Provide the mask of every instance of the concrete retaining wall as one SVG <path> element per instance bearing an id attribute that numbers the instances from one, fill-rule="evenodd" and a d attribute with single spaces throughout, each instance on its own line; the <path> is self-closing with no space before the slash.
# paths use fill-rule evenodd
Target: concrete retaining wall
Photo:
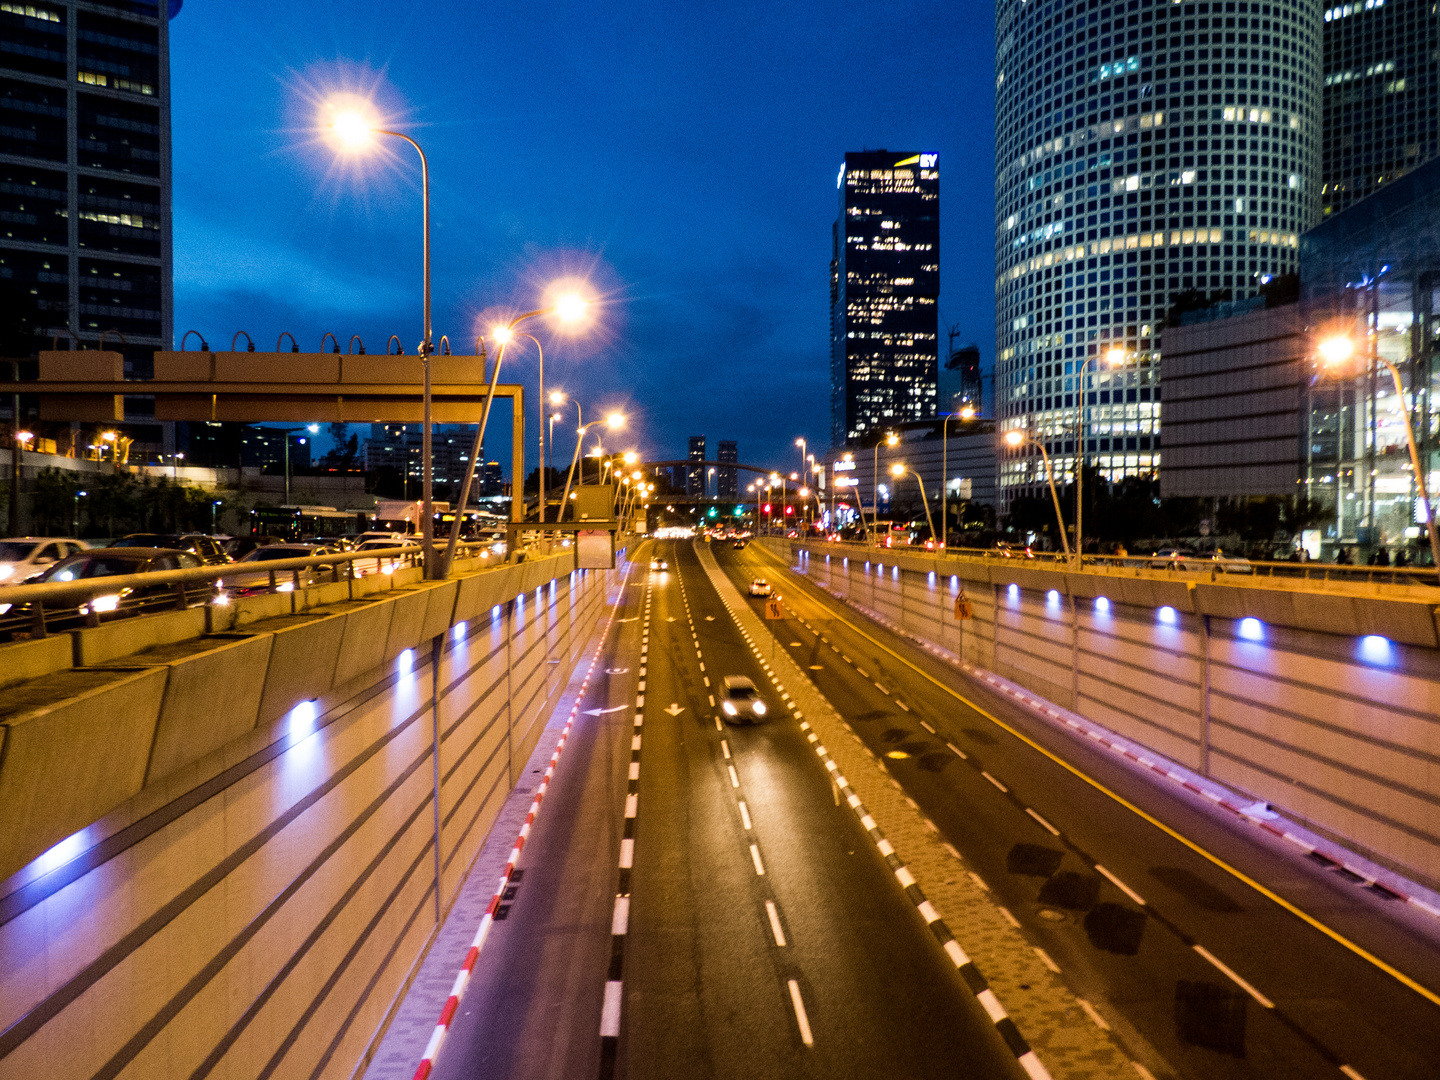
<path id="1" fill-rule="evenodd" d="M 442 583 L 399 580 L 394 590 L 251 618 L 237 616 L 217 635 L 158 643 L 142 653 L 51 673 L 42 683 L 72 692 L 41 705 L 39 684 L 11 685 L 0 771 L 0 819 L 20 833 L 63 838 L 0 886 L 0 1077 L 349 1076 L 375 1036 L 437 925 L 432 716 L 441 724 L 440 907 L 446 909 L 509 791 L 534 784 L 520 774 L 620 572 L 569 572 L 569 557 L 500 568 Z M 35 708 L 12 707 L 29 686 Z M 7 859 L 21 858 L 16 841 L 3 839 Z M 438 679 L 439 709 L 432 710 L 432 675 Z M 280 609 L 290 598 L 265 597 Z"/>
<path id="2" fill-rule="evenodd" d="M 796 545 L 789 555 L 810 577 L 928 640 L 1210 777 L 1277 806 L 1347 846 L 1433 887 L 1440 885 L 1440 653 L 1434 646 L 1434 602 L 1359 597 L 1240 584 L 1066 572 L 877 552 L 874 560 L 828 545 Z M 953 600 L 962 587 L 972 604 L 973 619 L 956 621 Z"/>

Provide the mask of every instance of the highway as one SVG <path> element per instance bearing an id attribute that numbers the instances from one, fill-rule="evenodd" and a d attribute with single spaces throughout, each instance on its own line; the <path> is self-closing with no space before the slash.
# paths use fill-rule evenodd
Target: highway
<path id="1" fill-rule="evenodd" d="M 436 1068 L 438 1077 L 1021 1077 L 1026 1075 L 825 773 L 687 541 L 641 546 L 583 714 L 521 865 L 504 920 L 496 924 Z M 1419 916 L 1150 779 L 1108 754 L 1040 722 L 794 574 L 756 543 L 742 551 L 717 542 L 708 549 L 741 592 L 758 575 L 774 581 L 786 604 L 771 648 L 789 653 L 930 820 L 1099 1024 L 1109 1029 L 1142 1078 L 1433 1078 L 1440 1069 L 1440 1008 L 1222 867 L 1224 862 L 1427 988 L 1440 987 L 1440 950 Z M 772 709 L 762 724 L 722 723 L 715 694 L 724 675 L 752 677 Z M 647 570 L 652 554 L 668 560 L 666 571 Z"/>
<path id="2" fill-rule="evenodd" d="M 889 753 L 892 773 L 1020 922 L 1027 937 L 1055 958 L 1070 988 L 1096 1006 L 1130 1053 L 1159 1077 L 1433 1077 L 1440 1073 L 1440 1007 L 1304 922 L 1179 840 L 1154 826 L 984 715 L 991 714 L 1192 841 L 1431 990 L 1440 988 L 1440 952 L 1426 918 L 1311 862 L 1280 842 L 1268 844 L 1218 810 L 1188 802 L 1107 754 L 1030 717 L 1016 706 L 984 692 L 948 666 L 786 570 L 778 559 L 755 546 L 717 553 L 736 584 L 764 575 L 785 595 L 785 645 L 876 753 Z"/>
<path id="3" fill-rule="evenodd" d="M 1015 1058 L 849 810 L 837 804 L 830 784 L 798 726 L 769 691 L 767 679 L 686 543 L 662 543 L 642 548 L 602 663 L 610 672 L 580 707 L 601 712 L 577 729 L 520 866 L 523 874 L 503 922 L 497 921 L 435 1070 L 438 1077 L 931 1077 L 1024 1078 Z M 751 676 L 772 707 L 767 722 L 744 727 L 721 723 L 713 694 L 723 675 Z M 648 552 L 660 549 L 669 571 L 647 572 Z M 642 723 L 635 727 L 635 702 L 643 698 Z"/>

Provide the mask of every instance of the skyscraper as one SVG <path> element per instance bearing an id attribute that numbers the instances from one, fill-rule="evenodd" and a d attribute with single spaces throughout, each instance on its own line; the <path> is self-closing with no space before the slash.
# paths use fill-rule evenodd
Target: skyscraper
<path id="1" fill-rule="evenodd" d="M 1436 36 L 1435 6 L 1431 0 L 1358 0 L 1328 6 L 1324 13 L 1323 46 L 1324 86 L 1322 203 L 1325 216 L 1338 211 L 1440 153 L 1440 42 Z"/>
<path id="2" fill-rule="evenodd" d="M 738 461 L 738 450 L 736 440 L 719 440 L 716 459 L 720 464 L 716 475 L 716 498 L 733 498 L 738 496 L 738 471 L 734 466 Z"/>
<path id="3" fill-rule="evenodd" d="M 939 190 L 937 155 L 882 151 L 847 153 L 838 178 L 839 215 L 833 229 L 831 275 L 831 439 L 836 447 L 903 421 L 934 416 L 937 407 Z"/>
<path id="4" fill-rule="evenodd" d="M 125 352 L 128 370 L 147 374 L 154 349 L 174 347 L 172 317 L 168 24 L 166 4 L 150 0 L 41 0 L 35 3 L 0 3 L 0 248 L 0 276 L 7 305 L 17 310 L 37 343 L 46 349 L 55 335 L 69 347 L 105 345 Z M 180 10 L 179 0 L 170 0 L 168 16 Z"/>
<path id="5" fill-rule="evenodd" d="M 689 495 L 703 497 L 708 494 L 706 490 L 706 468 L 704 464 L 706 457 L 706 436 L 701 435 L 689 437 L 687 459 L 695 464 L 688 465 L 686 471 L 686 491 Z"/>
<path id="6" fill-rule="evenodd" d="M 1001 0 L 997 3 L 996 180 L 997 337 L 996 414 L 1005 430 L 1020 429 L 1047 445 L 1061 483 L 1072 477 L 1076 460 L 1080 366 L 1086 362 L 1086 459 L 1110 478 L 1155 475 L 1160 455 L 1157 331 L 1177 293 L 1250 297 L 1270 278 L 1296 270 L 1298 235 L 1318 218 L 1320 126 L 1320 20 L 1304 0 L 1103 0 L 1089 5 Z M 1045 479 L 1039 451 L 1029 444 L 1003 453 L 1000 471 L 1003 499 L 1038 488 Z"/>

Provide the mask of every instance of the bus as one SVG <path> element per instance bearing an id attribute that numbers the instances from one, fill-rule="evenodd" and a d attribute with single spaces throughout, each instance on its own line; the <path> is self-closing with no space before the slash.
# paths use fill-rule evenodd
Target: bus
<path id="1" fill-rule="evenodd" d="M 288 505 L 273 507 L 258 507 L 251 511 L 251 535 L 266 535 L 293 542 L 309 537 L 331 538 L 357 534 L 371 527 L 375 515 L 362 511 L 343 511 L 327 506 Z"/>

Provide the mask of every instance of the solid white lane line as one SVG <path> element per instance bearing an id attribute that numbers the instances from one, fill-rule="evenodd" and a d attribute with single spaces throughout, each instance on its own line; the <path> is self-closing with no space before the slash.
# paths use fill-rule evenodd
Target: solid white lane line
<path id="1" fill-rule="evenodd" d="M 1054 973 L 1059 974 L 1061 969 L 1043 948 L 1038 947 L 1034 947 L 1034 951 L 1046 967 Z"/>
<path id="2" fill-rule="evenodd" d="M 1193 946 L 1195 951 L 1244 990 L 1266 1009 L 1274 1009 L 1274 1003 L 1262 994 L 1250 984 L 1201 945 L 1197 944 Z"/>
<path id="3" fill-rule="evenodd" d="M 986 771 L 982 771 L 981 775 L 1002 792 L 1008 792 L 1008 788 L 1001 782 Z"/>
<path id="4" fill-rule="evenodd" d="M 620 1022 L 622 984 L 619 980 L 606 981 L 600 1028 L 600 1036 L 605 1037 L 618 1037 Z"/>
<path id="5" fill-rule="evenodd" d="M 796 1016 L 801 1038 L 804 1045 L 813 1048 L 814 1040 L 797 980 L 789 979 L 788 986 L 790 995 Z"/>
<path id="6" fill-rule="evenodd" d="M 1056 836 L 1060 836 L 1060 831 L 1056 828 L 1033 809 L 1026 807 L 1026 813 L 1030 816 L 1052 835 Z"/>
<path id="7" fill-rule="evenodd" d="M 748 831 L 752 830 L 752 822 L 749 814 L 747 805 L 744 800 L 740 800 L 738 804 L 744 829 Z"/>
<path id="8" fill-rule="evenodd" d="M 773 901 L 767 900 L 765 904 L 770 925 L 776 945 L 782 947 L 786 947 L 786 941 L 778 915 L 776 906 Z"/>
<path id="9" fill-rule="evenodd" d="M 1095 869 L 1136 903 L 1145 907 L 1145 900 L 1125 884 L 1115 875 L 1097 863 Z"/>
<path id="10" fill-rule="evenodd" d="M 763 863 L 758 849 L 758 845 L 752 843 L 750 846 L 750 851 L 757 875 L 764 876 L 765 872 Z"/>
<path id="11" fill-rule="evenodd" d="M 729 773 L 733 788 L 739 788 L 739 783 L 738 776 L 732 763 L 728 768 Z"/>
<path id="12" fill-rule="evenodd" d="M 1093 1023 L 1102 1030 L 1106 1031 L 1110 1030 L 1110 1026 L 1090 1002 L 1084 999 L 1076 998 L 1077 1002 Z"/>
<path id="13" fill-rule="evenodd" d="M 729 760 L 731 757 L 731 753 L 728 744 L 728 740 L 722 739 L 721 743 L 722 747 L 722 751 L 725 759 Z"/>
<path id="14" fill-rule="evenodd" d="M 630 900 L 629 896 L 616 896 L 612 919 L 612 936 L 622 936 L 626 934 L 628 929 L 628 919 Z"/>

